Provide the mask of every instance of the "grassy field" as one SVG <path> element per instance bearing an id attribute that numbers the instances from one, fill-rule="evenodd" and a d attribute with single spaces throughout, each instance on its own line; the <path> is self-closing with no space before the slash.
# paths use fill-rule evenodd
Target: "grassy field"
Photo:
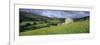
<path id="1" fill-rule="evenodd" d="M 49 35 L 54 34 L 71 34 L 84 33 L 89 33 L 89 20 L 83 20 L 85 21 L 72 22 L 74 23 L 59 25 L 61 26 L 54 26 L 42 28 L 34 30 L 27 31 L 23 32 L 20 32 L 19 35 L 22 36 L 35 35 L 47 35 L 51 34 Z"/>

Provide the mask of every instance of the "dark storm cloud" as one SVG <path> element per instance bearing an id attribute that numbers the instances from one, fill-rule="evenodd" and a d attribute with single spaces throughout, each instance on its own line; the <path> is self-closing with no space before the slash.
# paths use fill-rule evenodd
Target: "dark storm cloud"
<path id="1" fill-rule="evenodd" d="M 19 9 L 19 11 L 28 12 L 37 14 L 50 17 L 63 18 L 81 18 L 87 16 L 91 15 L 90 14 L 90 12 L 88 11 L 76 11 L 64 10 L 49 10 L 37 9 L 21 9 L 23 8 Z"/>

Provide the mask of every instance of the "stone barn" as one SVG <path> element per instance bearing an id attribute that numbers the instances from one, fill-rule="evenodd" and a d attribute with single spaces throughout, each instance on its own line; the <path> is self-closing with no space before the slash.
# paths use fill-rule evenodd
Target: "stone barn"
<path id="1" fill-rule="evenodd" d="M 72 22 L 75 21 L 71 18 L 65 18 L 65 20 L 64 24 L 74 23 Z"/>
<path id="2" fill-rule="evenodd" d="M 74 20 L 71 18 L 66 18 L 65 20 L 65 24 L 68 24 L 73 22 Z"/>
<path id="3" fill-rule="evenodd" d="M 60 23 L 56 24 L 59 26 L 60 25 L 72 23 L 75 21 L 71 18 L 65 18 L 65 22 L 64 23 Z"/>

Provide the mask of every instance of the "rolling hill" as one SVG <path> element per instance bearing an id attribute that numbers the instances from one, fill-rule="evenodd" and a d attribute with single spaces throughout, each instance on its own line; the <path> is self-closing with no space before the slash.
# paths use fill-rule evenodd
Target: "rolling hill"
<path id="1" fill-rule="evenodd" d="M 19 24 L 20 22 L 19 28 L 20 26 L 20 32 L 21 32 L 33 29 L 34 30 L 39 28 L 48 27 L 53 25 L 57 25 L 57 23 L 61 23 L 64 22 L 64 18 L 52 18 L 44 16 L 39 15 L 34 13 L 20 12 L 19 15 L 20 13 L 20 19 Z"/>

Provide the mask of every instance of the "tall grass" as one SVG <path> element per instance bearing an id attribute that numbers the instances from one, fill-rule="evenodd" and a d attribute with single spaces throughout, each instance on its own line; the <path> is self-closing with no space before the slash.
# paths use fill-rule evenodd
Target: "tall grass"
<path id="1" fill-rule="evenodd" d="M 56 34 L 71 34 L 75 33 L 73 34 L 78 33 L 89 33 L 89 20 L 84 20 L 86 21 L 81 21 L 75 22 L 68 24 L 63 24 L 58 26 L 54 26 L 42 28 L 34 30 L 27 31 L 25 32 L 20 32 L 19 34 L 20 36 L 33 35 L 43 35 Z"/>

